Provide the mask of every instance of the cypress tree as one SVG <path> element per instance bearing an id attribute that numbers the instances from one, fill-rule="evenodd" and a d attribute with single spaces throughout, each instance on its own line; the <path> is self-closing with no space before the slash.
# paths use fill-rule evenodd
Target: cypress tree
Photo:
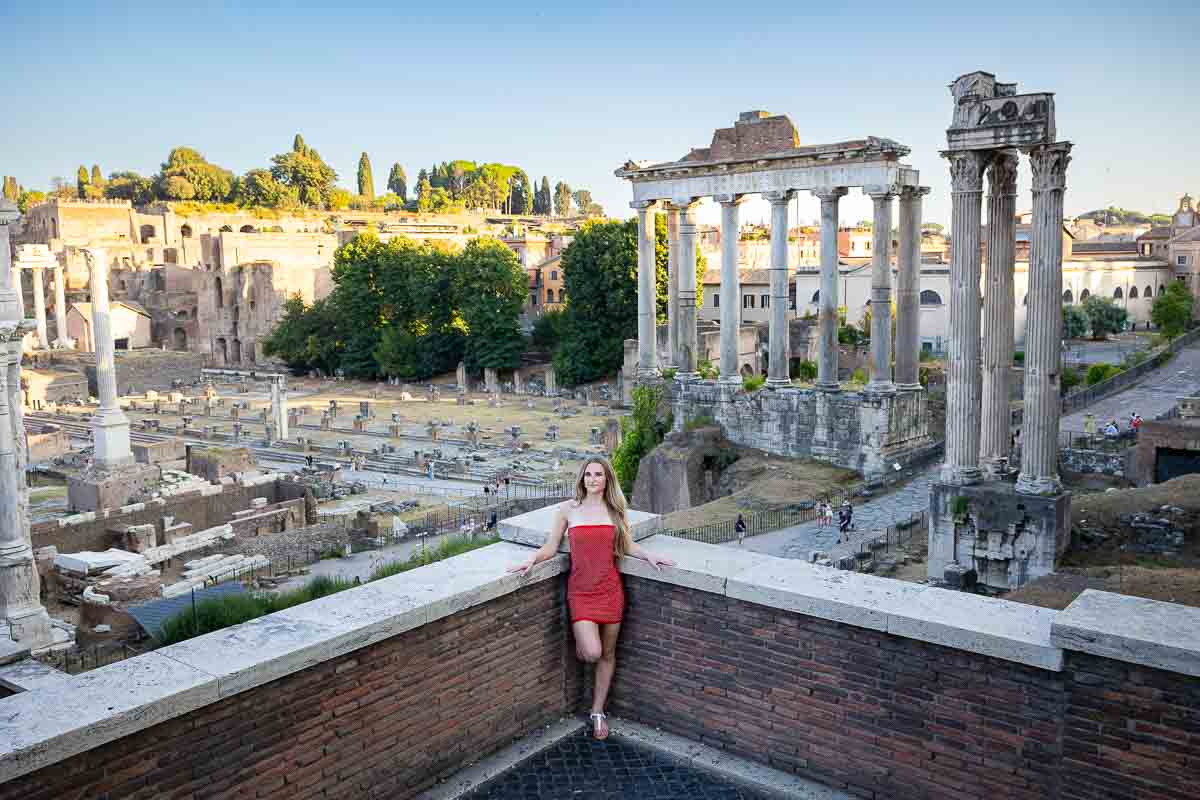
<path id="1" fill-rule="evenodd" d="M 18 202 L 20 195 L 20 191 L 15 177 L 11 176 L 5 176 L 3 180 L 3 196 L 7 199 L 13 202 Z"/>
<path id="2" fill-rule="evenodd" d="M 303 153 L 307 151 L 307 147 L 300 133 L 296 133 L 294 139 L 292 150 L 298 153 Z"/>
<path id="3" fill-rule="evenodd" d="M 98 164 L 92 164 L 90 182 L 94 186 L 99 187 L 103 186 L 104 182 L 103 176 L 99 167 Z"/>
<path id="4" fill-rule="evenodd" d="M 361 155 L 358 165 L 357 181 L 358 187 L 358 194 L 370 200 L 374 200 L 375 196 L 372 171 L 368 154 L 364 151 Z"/>
<path id="5" fill-rule="evenodd" d="M 399 196 L 403 202 L 407 202 L 407 181 L 405 172 L 402 166 L 398 162 L 393 164 L 388 180 L 387 189 Z"/>
<path id="6" fill-rule="evenodd" d="M 77 192 L 80 199 L 86 198 L 86 189 L 90 179 L 88 170 L 84 165 L 79 165 L 77 172 Z"/>
<path id="7" fill-rule="evenodd" d="M 539 213 L 547 216 L 551 214 L 552 206 L 552 199 L 549 181 L 547 177 L 543 176 L 541 183 L 540 193 L 541 197 L 541 209 Z"/>

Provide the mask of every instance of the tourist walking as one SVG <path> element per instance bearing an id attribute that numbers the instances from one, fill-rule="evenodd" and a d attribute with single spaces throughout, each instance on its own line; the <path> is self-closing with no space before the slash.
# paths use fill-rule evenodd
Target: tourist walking
<path id="1" fill-rule="evenodd" d="M 737 537 L 738 545 L 742 546 L 747 528 L 743 515 L 739 513 L 735 523 L 735 532 Z"/>
<path id="2" fill-rule="evenodd" d="M 675 563 L 645 550 L 633 541 L 625 497 L 608 461 L 596 456 L 584 463 L 575 482 L 575 498 L 558 504 L 547 540 L 529 559 L 507 570 L 525 575 L 538 563 L 556 556 L 564 535 L 569 537 L 571 568 L 566 592 L 578 660 L 595 665 L 594 689 L 590 717 L 593 736 L 601 740 L 608 738 L 609 729 L 604 708 L 615 669 L 616 646 L 624 611 L 624 593 L 617 565 L 618 559 L 626 555 L 647 561 L 656 569 Z"/>

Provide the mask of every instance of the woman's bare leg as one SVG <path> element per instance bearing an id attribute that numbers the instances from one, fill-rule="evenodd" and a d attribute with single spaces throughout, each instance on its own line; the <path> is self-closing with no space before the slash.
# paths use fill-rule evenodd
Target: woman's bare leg
<path id="1" fill-rule="evenodd" d="M 597 663 L 602 655 L 602 646 L 599 624 L 589 621 L 577 621 L 572 624 L 577 658 L 586 663 Z"/>
<path id="2" fill-rule="evenodd" d="M 596 664 L 593 701 L 592 712 L 603 712 L 611 684 L 615 668 L 617 640 L 620 628 L 620 623 L 600 625 L 600 635 L 602 647 L 602 653 Z M 602 734 L 597 738 L 606 738 L 608 734 L 606 723 L 598 733 Z"/>

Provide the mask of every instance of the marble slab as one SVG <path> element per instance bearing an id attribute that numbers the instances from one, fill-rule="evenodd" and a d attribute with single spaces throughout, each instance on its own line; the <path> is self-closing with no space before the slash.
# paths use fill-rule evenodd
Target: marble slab
<path id="1" fill-rule="evenodd" d="M 1057 616 L 1052 628 L 1051 642 L 1065 650 L 1082 652 L 1200 678 L 1200 609 L 1176 604 L 1087 589 Z"/>
<path id="2" fill-rule="evenodd" d="M 504 541 L 534 547 L 542 547 L 550 531 L 560 504 L 556 504 L 499 521 L 498 526 L 499 537 Z M 628 513 L 633 541 L 639 541 L 653 535 L 662 529 L 662 519 L 660 515 L 629 509 Z M 564 535 L 558 551 L 563 554 L 569 552 L 568 536 Z"/>

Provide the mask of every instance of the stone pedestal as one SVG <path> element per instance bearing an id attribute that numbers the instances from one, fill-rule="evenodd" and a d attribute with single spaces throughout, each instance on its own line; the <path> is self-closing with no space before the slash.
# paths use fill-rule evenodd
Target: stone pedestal
<path id="1" fill-rule="evenodd" d="M 497 370 L 493 368 L 484 368 L 485 391 L 489 393 L 499 393 L 499 384 Z"/>
<path id="2" fill-rule="evenodd" d="M 1034 579 L 1053 572 L 1070 539 L 1070 495 L 1065 493 L 1043 496 L 1020 495 L 1011 483 L 990 481 L 967 486 L 935 482 L 930 491 L 928 577 L 940 581 L 948 580 L 947 575 L 960 575 L 974 569 L 978 583 L 996 590 L 1017 589 Z"/>
<path id="3" fill-rule="evenodd" d="M 558 395 L 558 391 L 556 383 L 556 374 L 553 366 L 546 366 L 544 376 L 544 388 L 546 397 L 554 397 Z"/>
<path id="4" fill-rule="evenodd" d="M 282 378 L 272 378 L 270 386 L 270 422 L 274 427 L 278 438 L 287 439 L 289 435 L 289 427 L 291 420 L 291 416 L 288 412 L 287 403 L 287 393 Z"/>
<path id="5" fill-rule="evenodd" d="M 466 389 L 468 386 L 468 380 L 466 367 L 464 362 L 459 362 L 459 363 L 456 369 L 456 385 L 462 389 Z"/>
<path id="6" fill-rule="evenodd" d="M 99 394 L 99 406 L 92 420 L 94 462 L 98 470 L 114 470 L 130 465 L 134 462 L 129 440 L 129 422 L 118 403 L 114 355 L 115 350 L 109 313 L 107 253 L 103 249 L 90 248 L 83 250 L 91 272 L 92 331 L 95 344 L 97 385 Z"/>

